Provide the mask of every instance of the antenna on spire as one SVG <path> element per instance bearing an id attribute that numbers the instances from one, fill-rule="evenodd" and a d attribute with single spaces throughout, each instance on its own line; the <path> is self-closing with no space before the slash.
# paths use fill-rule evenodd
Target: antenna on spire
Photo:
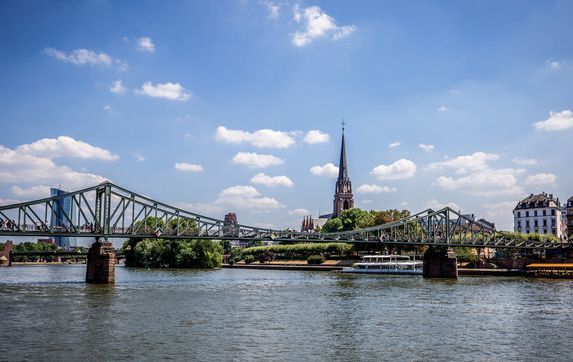
<path id="1" fill-rule="evenodd" d="M 343 117 L 341 124 L 342 126 L 342 130 L 344 134 L 345 126 L 346 123 Z"/>

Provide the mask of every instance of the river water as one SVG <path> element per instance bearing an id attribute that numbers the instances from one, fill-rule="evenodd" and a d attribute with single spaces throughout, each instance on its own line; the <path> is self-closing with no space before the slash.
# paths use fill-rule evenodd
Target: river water
<path id="1" fill-rule="evenodd" d="M 494 277 L 463 277 L 457 280 L 428 280 L 412 276 L 373 276 L 320 272 L 227 269 L 212 271 L 130 269 L 117 266 L 115 287 L 83 284 L 85 265 L 62 265 L 58 266 L 17 266 L 0 269 L 0 360 L 46 359 L 51 360 L 251 360 L 255 359 L 300 361 L 305 360 L 508 360 L 570 360 L 573 335 L 573 281 Z"/>

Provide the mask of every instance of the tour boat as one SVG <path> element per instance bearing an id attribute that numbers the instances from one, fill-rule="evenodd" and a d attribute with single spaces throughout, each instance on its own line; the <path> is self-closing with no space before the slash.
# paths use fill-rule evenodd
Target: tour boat
<path id="1" fill-rule="evenodd" d="M 359 273 L 382 274 L 403 274 L 422 275 L 423 267 L 423 261 L 411 259 L 409 256 L 401 255 L 368 255 L 361 258 L 361 262 L 355 263 L 350 267 L 343 268 L 342 272 L 349 273 Z"/>

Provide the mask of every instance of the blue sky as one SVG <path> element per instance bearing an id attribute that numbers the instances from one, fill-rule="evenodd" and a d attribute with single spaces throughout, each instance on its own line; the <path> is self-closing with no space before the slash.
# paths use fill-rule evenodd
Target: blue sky
<path id="1" fill-rule="evenodd" d="M 513 228 L 511 211 L 518 199 L 544 190 L 565 199 L 573 195 L 573 173 L 570 160 L 573 135 L 573 34 L 570 27 L 571 1 L 436 1 L 382 2 L 245 0 L 241 1 L 152 1 L 128 2 L 94 1 L 4 1 L 0 3 L 0 125 L 0 198 L 3 203 L 46 196 L 49 187 L 60 185 L 70 190 L 107 180 L 169 203 L 218 218 L 235 211 L 241 223 L 279 228 L 299 226 L 303 214 L 331 211 L 340 141 L 340 121 L 345 118 L 349 167 L 357 206 L 368 209 L 406 208 L 414 211 L 445 205 L 492 220 L 502 228 Z"/>

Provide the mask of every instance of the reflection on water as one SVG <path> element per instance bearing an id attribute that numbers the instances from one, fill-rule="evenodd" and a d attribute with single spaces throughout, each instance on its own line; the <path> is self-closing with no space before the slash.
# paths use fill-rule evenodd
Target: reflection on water
<path id="1" fill-rule="evenodd" d="M 85 266 L 57 266 L 18 266 L 0 269 L 0 303 L 3 312 L 0 323 L 0 359 L 20 360 L 34 358 L 65 359 L 156 359 L 160 358 L 210 360 L 246 359 L 285 360 L 365 360 L 394 358 L 405 359 L 508 360 L 569 359 L 569 342 L 573 336 L 573 325 L 570 320 L 573 303 L 573 282 L 516 278 L 461 278 L 457 280 L 426 280 L 420 277 L 359 275 L 317 272 L 247 270 L 227 269 L 216 271 L 116 269 L 116 286 L 84 285 Z"/>

